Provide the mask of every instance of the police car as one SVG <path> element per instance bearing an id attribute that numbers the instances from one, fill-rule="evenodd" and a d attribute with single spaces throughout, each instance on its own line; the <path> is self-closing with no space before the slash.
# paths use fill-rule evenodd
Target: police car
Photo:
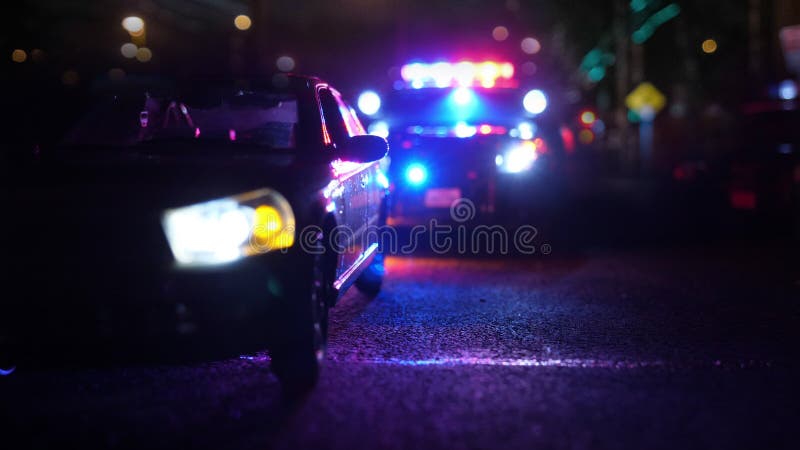
<path id="1" fill-rule="evenodd" d="M 537 86 L 522 86 L 516 77 L 513 63 L 494 61 L 458 61 L 429 63 L 415 62 L 402 66 L 392 88 L 381 94 L 374 91 L 363 92 L 358 99 L 359 110 L 370 119 L 369 133 L 386 137 L 394 150 L 392 156 L 393 204 L 391 221 L 395 223 L 421 223 L 431 218 L 449 218 L 449 208 L 460 199 L 467 199 L 475 205 L 476 216 L 491 217 L 519 208 L 519 202 L 507 200 L 532 199 L 531 188 L 541 192 L 558 171 L 564 143 L 556 123 L 549 115 L 548 95 Z"/>

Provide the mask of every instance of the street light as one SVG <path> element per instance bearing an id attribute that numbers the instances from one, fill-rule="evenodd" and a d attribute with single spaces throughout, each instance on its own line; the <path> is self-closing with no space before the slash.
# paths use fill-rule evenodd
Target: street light
<path id="1" fill-rule="evenodd" d="M 132 35 L 136 36 L 141 34 L 144 29 L 145 24 L 142 18 L 135 16 L 125 17 L 122 21 L 122 27 Z"/>
<path id="2" fill-rule="evenodd" d="M 244 31 L 249 29 L 252 25 L 252 21 L 250 17 L 242 14 L 235 17 L 234 22 L 235 27 L 239 30 Z"/>

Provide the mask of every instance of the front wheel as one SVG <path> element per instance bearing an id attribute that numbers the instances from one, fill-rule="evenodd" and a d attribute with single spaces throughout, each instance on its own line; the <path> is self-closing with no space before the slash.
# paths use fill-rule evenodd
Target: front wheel
<path id="1" fill-rule="evenodd" d="M 381 289 L 385 272 L 384 259 L 384 255 L 380 252 L 375 255 L 373 260 L 369 266 L 362 272 L 355 282 L 355 284 L 359 291 L 370 297 L 374 297 L 378 295 Z"/>
<path id="2" fill-rule="evenodd" d="M 285 393 L 291 396 L 301 395 L 315 386 L 318 380 L 328 338 L 328 297 L 332 291 L 331 283 L 324 263 L 326 255 L 320 254 L 313 257 L 308 269 L 310 273 L 309 280 L 301 284 L 294 295 L 289 296 L 273 321 L 277 332 L 270 352 L 272 360 L 272 370 L 280 381 Z"/>

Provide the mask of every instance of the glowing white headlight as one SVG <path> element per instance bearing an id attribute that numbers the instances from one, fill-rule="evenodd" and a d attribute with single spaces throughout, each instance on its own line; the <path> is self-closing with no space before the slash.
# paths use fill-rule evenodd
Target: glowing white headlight
<path id="1" fill-rule="evenodd" d="M 381 101 L 380 96 L 376 93 L 372 91 L 364 91 L 359 97 L 357 101 L 358 106 L 361 111 L 366 115 L 371 116 L 377 113 L 380 109 L 381 105 Z"/>
<path id="2" fill-rule="evenodd" d="M 162 224 L 173 254 L 179 265 L 192 266 L 207 266 L 227 263 L 251 255 L 289 247 L 293 244 L 295 219 L 288 201 L 277 192 L 268 188 L 243 194 L 165 211 L 162 220 Z"/>
<path id="3" fill-rule="evenodd" d="M 502 155 L 496 155 L 495 162 L 501 172 L 510 173 L 519 173 L 531 169 L 538 156 L 534 142 L 530 141 L 525 141 L 513 147 L 512 147 Z"/>
<path id="4" fill-rule="evenodd" d="M 544 92 L 538 89 L 535 89 L 527 92 L 523 99 L 523 105 L 526 111 L 534 115 L 538 115 L 545 111 L 548 105 L 548 101 Z"/>

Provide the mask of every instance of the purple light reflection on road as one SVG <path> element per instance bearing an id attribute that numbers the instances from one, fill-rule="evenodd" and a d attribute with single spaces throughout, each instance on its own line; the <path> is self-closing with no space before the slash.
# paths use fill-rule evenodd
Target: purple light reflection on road
<path id="1" fill-rule="evenodd" d="M 361 359 L 352 362 L 410 366 L 438 366 L 475 365 L 521 367 L 551 367 L 629 369 L 649 367 L 658 367 L 667 366 L 665 362 L 659 360 L 651 361 L 622 361 L 610 360 L 559 358 L 542 359 L 532 358 L 519 358 L 513 359 L 477 357 L 447 357 L 443 358 L 421 359 Z"/>
<path id="2" fill-rule="evenodd" d="M 771 368 L 776 364 L 771 360 L 754 360 L 756 359 L 722 361 L 718 359 L 711 361 L 704 360 L 684 361 L 646 360 L 641 361 L 631 360 L 615 360 L 572 358 L 500 358 L 463 356 L 459 357 L 439 357 L 423 359 L 385 358 L 375 358 L 352 356 L 347 356 L 343 358 L 329 357 L 328 362 L 336 363 L 367 364 L 401 366 L 491 366 L 514 367 L 547 367 L 601 369 L 632 369 L 655 368 L 681 369 L 704 368 L 737 369 Z M 270 358 L 265 352 L 252 355 L 240 355 L 239 360 L 247 360 L 259 363 L 269 362 Z"/>

